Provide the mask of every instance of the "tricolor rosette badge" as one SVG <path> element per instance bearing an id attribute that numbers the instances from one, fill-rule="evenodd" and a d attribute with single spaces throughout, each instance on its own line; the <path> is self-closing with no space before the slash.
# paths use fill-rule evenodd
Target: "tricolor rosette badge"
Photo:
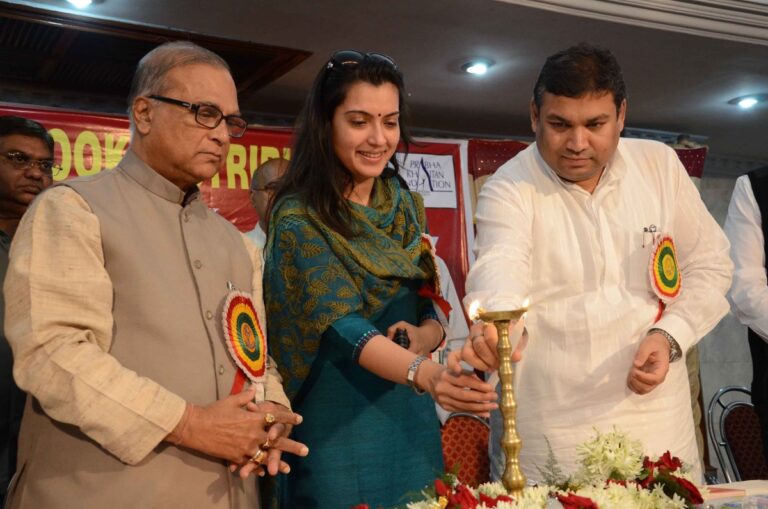
<path id="1" fill-rule="evenodd" d="M 677 261 L 675 246 L 671 236 L 662 234 L 654 244 L 654 248 L 649 267 L 649 274 L 652 286 L 656 295 L 665 303 L 672 301 L 678 296 L 681 288 L 682 275 L 680 273 Z"/>
<path id="2" fill-rule="evenodd" d="M 229 351 L 237 365 L 252 382 L 257 382 L 264 376 L 266 369 L 267 347 L 266 338 L 260 326 L 256 312 L 250 295 L 243 292 L 231 292 L 226 299 L 223 310 L 223 325 L 225 338 Z"/>

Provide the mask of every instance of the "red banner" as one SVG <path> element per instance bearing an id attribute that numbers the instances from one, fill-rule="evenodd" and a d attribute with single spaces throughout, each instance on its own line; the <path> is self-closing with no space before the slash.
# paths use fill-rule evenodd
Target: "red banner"
<path id="1" fill-rule="evenodd" d="M 500 166 L 514 157 L 528 146 L 528 142 L 509 140 L 489 140 L 474 139 L 469 140 L 468 153 L 468 171 L 476 180 L 480 177 L 492 175 Z"/>
<path id="2" fill-rule="evenodd" d="M 422 178 L 409 179 L 407 170 L 402 174 L 406 180 L 413 180 L 417 185 L 411 187 L 423 193 L 428 206 L 427 215 L 431 234 L 440 238 L 437 250 L 449 267 L 461 298 L 464 294 L 464 283 L 468 269 L 467 231 L 464 210 L 464 191 L 459 143 L 429 142 L 414 145 L 406 163 L 419 159 Z M 0 115 L 17 115 L 38 121 L 48 129 L 55 141 L 55 160 L 61 164 L 61 171 L 54 175 L 55 181 L 93 174 L 113 167 L 119 162 L 131 139 L 127 117 L 120 116 L 35 108 L 0 104 Z M 292 131 L 288 129 L 249 128 L 243 137 L 232 141 L 225 166 L 215 177 L 200 184 L 201 192 L 208 205 L 244 232 L 252 230 L 258 219 L 249 199 L 250 182 L 256 168 L 268 159 L 280 157 L 289 159 Z M 428 160 L 429 156 L 447 156 L 453 162 L 450 168 L 441 161 Z M 454 196 L 456 205 L 447 207 L 439 202 L 450 195 Z M 437 199 L 441 208 L 429 207 L 429 203 Z"/>
<path id="3" fill-rule="evenodd" d="M 485 140 L 471 139 L 469 143 L 468 156 L 469 160 L 468 169 L 469 173 L 475 178 L 492 175 L 498 168 L 528 146 L 528 142 L 509 140 Z M 675 147 L 674 149 L 683 165 L 691 177 L 701 178 L 708 150 L 707 146 L 689 148 Z"/>
<path id="4" fill-rule="evenodd" d="M 258 166 L 270 159 L 281 157 L 290 160 L 290 151 L 292 131 L 286 129 L 280 130 L 249 128 L 244 136 L 231 143 L 225 166 L 218 175 L 200 184 L 201 192 L 208 205 L 244 232 L 252 230 L 256 225 L 258 218 L 249 198 L 250 181 Z"/>
<path id="5" fill-rule="evenodd" d="M 690 177 L 701 178 L 702 176 L 705 162 L 708 150 L 708 147 L 702 146 L 703 147 L 687 148 L 675 148 L 678 157 L 688 173 Z"/>

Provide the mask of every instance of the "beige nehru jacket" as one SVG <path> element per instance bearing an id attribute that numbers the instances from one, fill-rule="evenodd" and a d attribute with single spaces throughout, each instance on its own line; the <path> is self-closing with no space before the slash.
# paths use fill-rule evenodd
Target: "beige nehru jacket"
<path id="1" fill-rule="evenodd" d="M 19 386 L 31 394 L 23 420 L 19 452 L 19 480 L 12 490 L 11 507 L 105 507 L 257 507 L 255 483 L 230 475 L 224 462 L 161 442 L 181 419 L 186 401 L 203 406 L 228 395 L 236 372 L 223 340 L 221 312 L 229 281 L 239 290 L 252 291 L 261 327 L 266 332 L 261 283 L 261 259 L 258 250 L 225 220 L 207 208 L 197 194 L 186 198 L 180 189 L 156 173 L 130 151 L 115 169 L 47 190 L 34 202 L 20 224 L 11 251 L 11 261 L 5 285 L 7 334 L 15 355 L 14 374 Z M 290 406 L 273 365 L 267 374 L 266 399 Z"/>

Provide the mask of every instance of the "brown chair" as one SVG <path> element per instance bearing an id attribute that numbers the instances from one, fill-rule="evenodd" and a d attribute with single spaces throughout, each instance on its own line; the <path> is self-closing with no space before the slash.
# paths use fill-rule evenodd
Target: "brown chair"
<path id="1" fill-rule="evenodd" d="M 729 386 L 720 389 L 713 397 L 708 407 L 708 430 L 726 482 L 759 479 L 768 479 L 768 468 L 763 453 L 762 437 L 758 417 L 750 400 L 751 394 L 747 387 Z"/>
<path id="2" fill-rule="evenodd" d="M 444 462 L 446 470 L 451 471 L 457 470 L 457 476 L 459 481 L 474 487 L 489 481 L 490 473 L 490 464 L 488 454 L 488 448 L 490 429 L 487 420 L 469 413 L 451 413 L 442 428 L 442 442 Z"/>

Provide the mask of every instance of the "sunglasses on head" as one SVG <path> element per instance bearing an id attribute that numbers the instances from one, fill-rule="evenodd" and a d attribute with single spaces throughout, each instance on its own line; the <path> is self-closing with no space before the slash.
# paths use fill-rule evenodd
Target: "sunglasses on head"
<path id="1" fill-rule="evenodd" d="M 398 70 L 397 65 L 392 58 L 384 54 L 371 52 L 365 53 L 353 50 L 342 50 L 334 53 L 331 57 L 326 65 L 326 70 L 331 70 L 346 67 L 348 68 L 355 67 L 366 59 L 374 62 L 381 63 L 391 66 L 393 69 Z"/>

